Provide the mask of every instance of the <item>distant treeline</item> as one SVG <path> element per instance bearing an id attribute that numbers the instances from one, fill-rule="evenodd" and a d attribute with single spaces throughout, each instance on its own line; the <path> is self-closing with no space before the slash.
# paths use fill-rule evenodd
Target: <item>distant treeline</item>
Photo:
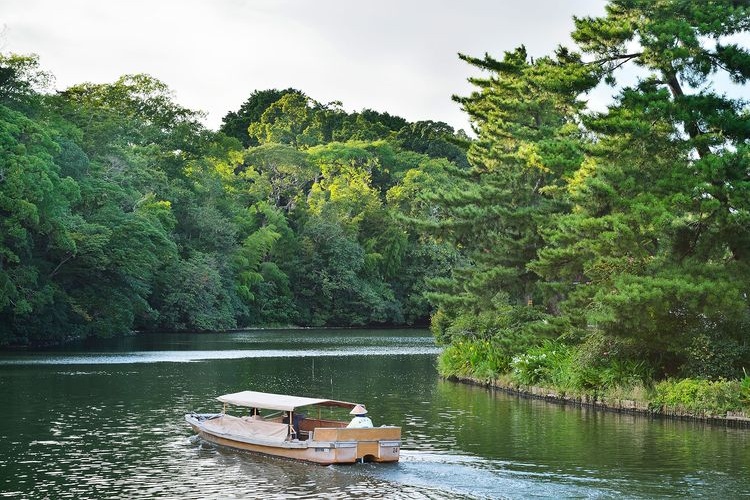
<path id="1" fill-rule="evenodd" d="M 207 331 L 266 325 L 426 325 L 432 310 L 424 296 L 426 276 L 446 275 L 459 256 L 451 247 L 411 231 L 407 219 L 432 217 L 430 203 L 422 192 L 422 179 L 448 170 L 468 167 L 466 156 L 467 137 L 441 122 L 409 122 L 399 117 L 368 110 L 347 114 L 338 103 L 320 104 L 296 89 L 255 91 L 237 111 L 227 114 L 219 131 L 207 130 L 200 122 L 200 114 L 176 104 L 167 85 L 146 75 L 127 75 L 111 84 L 80 84 L 59 92 L 48 92 L 49 75 L 39 69 L 36 57 L 10 55 L 0 58 L 0 345 L 53 343 L 88 336 L 111 336 L 135 330 Z"/>

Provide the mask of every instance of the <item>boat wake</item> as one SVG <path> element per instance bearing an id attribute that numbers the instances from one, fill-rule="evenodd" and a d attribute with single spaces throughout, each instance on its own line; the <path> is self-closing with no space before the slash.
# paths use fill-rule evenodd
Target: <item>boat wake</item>
<path id="1" fill-rule="evenodd" d="M 421 488 L 429 488 L 439 497 L 464 498 L 508 498 L 545 497 L 608 498 L 615 496 L 633 497 L 619 489 L 627 486 L 594 477 L 591 471 L 583 471 L 578 475 L 554 470 L 541 465 L 489 459 L 468 455 L 402 450 L 400 462 L 391 466 L 371 465 L 357 466 L 367 468 L 367 473 L 380 480 Z"/>

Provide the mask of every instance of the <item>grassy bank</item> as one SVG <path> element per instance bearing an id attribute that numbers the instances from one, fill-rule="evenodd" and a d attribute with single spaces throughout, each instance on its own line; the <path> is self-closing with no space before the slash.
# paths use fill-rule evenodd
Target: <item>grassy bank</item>
<path id="1" fill-rule="evenodd" d="M 692 378 L 655 380 L 647 364 L 642 361 L 622 360 L 605 356 L 596 360 L 582 360 L 580 350 L 558 343 L 550 342 L 529 349 L 526 353 L 509 357 L 503 347 L 486 340 L 468 340 L 450 344 L 440 356 L 438 368 L 442 376 L 484 383 L 529 394 L 548 396 L 557 399 L 596 404 L 607 407 L 618 407 L 681 417 L 711 418 L 742 417 L 750 413 L 750 376 L 734 380 L 720 379 L 715 380 Z"/>

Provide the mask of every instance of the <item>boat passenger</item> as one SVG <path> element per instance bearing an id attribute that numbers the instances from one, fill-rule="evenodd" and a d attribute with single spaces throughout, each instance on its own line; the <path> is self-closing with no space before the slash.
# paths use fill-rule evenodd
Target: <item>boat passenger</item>
<path id="1" fill-rule="evenodd" d="M 367 410 L 363 405 L 358 404 L 351 410 L 350 414 L 355 415 L 351 422 L 347 426 L 347 428 L 372 428 L 373 424 L 370 418 L 366 416 Z"/>
<path id="2" fill-rule="evenodd" d="M 294 413 L 292 419 L 292 426 L 293 430 L 292 437 L 299 439 L 300 435 L 300 421 L 304 420 L 306 415 L 303 413 Z M 289 424 L 289 417 L 291 412 L 286 411 L 282 419 L 282 423 Z"/>

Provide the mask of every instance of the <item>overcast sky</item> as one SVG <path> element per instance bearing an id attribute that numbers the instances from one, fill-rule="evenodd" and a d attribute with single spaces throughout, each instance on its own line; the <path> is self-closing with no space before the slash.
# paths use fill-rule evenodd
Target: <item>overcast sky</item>
<path id="1" fill-rule="evenodd" d="M 55 75 L 57 89 L 84 82 L 111 82 L 123 74 L 147 73 L 169 84 L 181 105 L 207 112 L 207 125 L 216 129 L 227 112 L 236 109 L 257 89 L 296 87 L 320 102 L 341 101 L 348 111 L 369 108 L 402 116 L 410 120 L 443 120 L 457 128 L 468 128 L 467 118 L 450 98 L 452 94 L 466 95 L 472 89 L 466 80 L 474 71 L 456 57 L 459 52 L 480 57 L 486 52 L 497 56 L 523 43 L 534 57 L 548 53 L 559 43 L 568 43 L 574 15 L 601 15 L 604 10 L 604 0 L 244 0 L 0 0 L 0 24 L 5 28 L 0 43 L 0 52 L 38 53 L 42 67 Z"/>

